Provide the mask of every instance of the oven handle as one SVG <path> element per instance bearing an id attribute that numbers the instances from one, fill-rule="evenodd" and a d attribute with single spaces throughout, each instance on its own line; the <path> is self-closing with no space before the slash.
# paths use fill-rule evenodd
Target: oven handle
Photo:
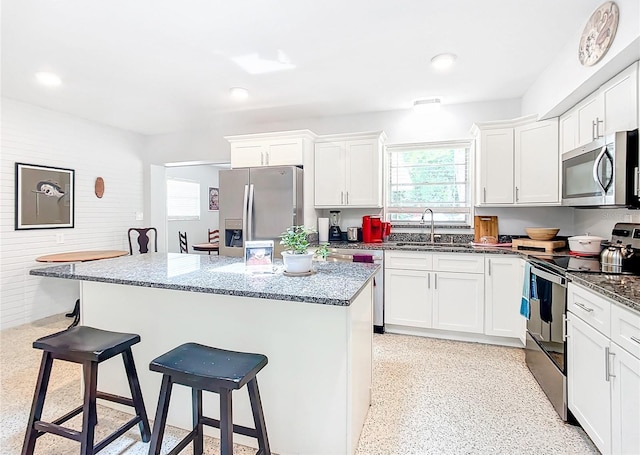
<path id="1" fill-rule="evenodd" d="M 531 268 L 531 273 L 539 277 L 547 280 L 551 282 L 559 285 L 566 288 L 566 278 L 539 269 L 532 265 Z"/>

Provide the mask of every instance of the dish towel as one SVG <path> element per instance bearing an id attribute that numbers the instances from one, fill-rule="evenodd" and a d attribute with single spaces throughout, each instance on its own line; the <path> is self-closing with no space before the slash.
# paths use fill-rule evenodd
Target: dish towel
<path id="1" fill-rule="evenodd" d="M 523 283 L 521 305 L 520 310 L 520 314 L 528 320 L 530 317 L 530 302 L 531 280 L 531 266 L 527 261 L 525 264 L 524 279 Z"/>
<path id="2" fill-rule="evenodd" d="M 537 293 L 539 297 L 540 305 L 540 317 L 543 322 L 550 323 L 553 321 L 552 312 L 552 288 L 553 284 L 546 280 L 541 280 L 537 282 Z"/>

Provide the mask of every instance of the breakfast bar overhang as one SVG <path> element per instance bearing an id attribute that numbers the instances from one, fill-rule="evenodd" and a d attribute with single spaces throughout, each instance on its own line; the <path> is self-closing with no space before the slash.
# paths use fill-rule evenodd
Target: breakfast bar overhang
<path id="1" fill-rule="evenodd" d="M 132 348 L 149 417 L 154 417 L 162 375 L 148 371 L 148 364 L 155 357 L 183 343 L 195 342 L 224 349 L 265 354 L 270 361 L 258 376 L 268 434 L 273 452 L 285 454 L 297 453 L 325 455 L 354 453 L 371 401 L 372 366 L 372 307 L 373 277 L 379 265 L 366 264 L 315 262 L 315 274 L 307 277 L 285 277 L 277 267 L 273 274 L 254 274 L 246 272 L 241 259 L 202 255 L 152 253 L 88 263 L 69 264 L 30 270 L 32 275 L 80 280 L 81 286 L 81 324 L 103 329 L 140 334 L 142 342 Z M 191 397 L 189 389 L 179 386 L 174 388 L 167 424 L 191 430 Z M 98 389 L 110 393 L 127 394 L 128 385 L 120 364 L 109 359 L 100 369 Z M 234 393 L 233 409 L 234 423 L 251 427 L 253 423 L 246 389 Z M 216 418 L 219 410 L 218 395 L 205 393 L 204 414 Z M 234 434 L 234 442 L 257 447 L 254 439 Z M 212 435 L 217 436 L 217 429 L 207 429 Z"/>

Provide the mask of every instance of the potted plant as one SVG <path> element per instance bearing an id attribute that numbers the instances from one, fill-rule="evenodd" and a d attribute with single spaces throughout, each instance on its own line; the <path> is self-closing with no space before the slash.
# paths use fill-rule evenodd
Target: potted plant
<path id="1" fill-rule="evenodd" d="M 289 273 L 305 273 L 312 271 L 312 261 L 314 256 L 326 258 L 328 250 L 326 245 L 322 245 L 313 252 L 309 252 L 308 234 L 317 232 L 313 229 L 301 225 L 299 226 L 290 226 L 285 232 L 280 235 L 281 240 L 280 244 L 284 245 L 285 249 L 282 253 L 284 266 L 284 270 Z"/>

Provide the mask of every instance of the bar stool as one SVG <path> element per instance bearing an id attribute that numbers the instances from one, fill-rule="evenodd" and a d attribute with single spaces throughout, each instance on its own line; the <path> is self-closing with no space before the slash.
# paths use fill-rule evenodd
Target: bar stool
<path id="1" fill-rule="evenodd" d="M 44 350 L 43 354 L 27 429 L 21 455 L 31 455 L 34 451 L 36 439 L 46 433 L 52 433 L 81 443 L 80 455 L 92 455 L 101 450 L 136 424 L 139 425 L 143 443 L 150 440 L 150 429 L 131 350 L 131 346 L 141 341 L 139 335 L 106 331 L 86 326 L 77 326 L 61 332 L 38 339 L 33 344 L 34 348 Z M 84 381 L 84 400 L 82 405 L 52 422 L 40 421 L 54 358 L 82 364 Z M 94 432 L 97 421 L 96 402 L 98 398 L 134 407 L 136 415 L 124 425 L 94 446 Z M 123 360 L 132 397 L 128 398 L 97 391 L 97 382 L 98 364 L 119 354 L 123 355 Z M 60 424 L 83 412 L 82 430 L 78 431 L 64 427 Z"/>
<path id="2" fill-rule="evenodd" d="M 194 455 L 203 454 L 203 424 L 220 429 L 221 455 L 231 455 L 233 451 L 233 432 L 258 439 L 259 450 L 256 455 L 271 455 L 256 376 L 259 371 L 267 364 L 268 360 L 264 355 L 223 350 L 194 343 L 185 343 L 153 360 L 150 364 L 150 370 L 163 373 L 162 382 L 149 451 L 149 455 L 160 455 L 173 383 L 192 387 L 192 407 L 193 429 L 169 454 L 176 455 L 181 451 L 193 440 Z M 239 389 L 246 384 L 247 386 L 255 427 L 251 428 L 233 424 L 232 415 L 232 391 Z M 202 390 L 220 394 L 220 420 L 203 416 L 202 403 Z"/>

